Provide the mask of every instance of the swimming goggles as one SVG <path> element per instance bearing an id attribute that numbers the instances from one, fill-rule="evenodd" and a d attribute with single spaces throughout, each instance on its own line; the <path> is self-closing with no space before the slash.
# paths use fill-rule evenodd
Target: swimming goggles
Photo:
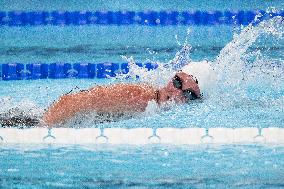
<path id="1" fill-rule="evenodd" d="M 185 97 L 186 101 L 190 100 L 194 100 L 199 98 L 201 98 L 196 95 L 196 94 L 191 88 L 183 90 L 182 89 L 182 84 L 183 86 L 182 82 L 183 83 L 180 77 L 176 75 L 175 75 L 172 80 L 173 82 L 174 87 L 178 89 L 182 90 L 182 91 L 183 96 Z M 198 82 L 196 78 L 195 82 L 198 84 Z"/>

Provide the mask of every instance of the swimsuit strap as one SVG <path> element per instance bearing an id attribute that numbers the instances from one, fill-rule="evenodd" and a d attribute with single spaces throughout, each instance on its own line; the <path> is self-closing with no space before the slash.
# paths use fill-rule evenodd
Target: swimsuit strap
<path id="1" fill-rule="evenodd" d="M 158 104 L 159 104 L 159 99 L 160 97 L 159 90 L 156 90 L 155 92 L 156 96 L 155 99 Z"/>

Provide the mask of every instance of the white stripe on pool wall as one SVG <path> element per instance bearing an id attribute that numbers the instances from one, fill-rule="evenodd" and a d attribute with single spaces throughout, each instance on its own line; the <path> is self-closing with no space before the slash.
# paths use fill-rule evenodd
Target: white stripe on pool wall
<path id="1" fill-rule="evenodd" d="M 273 127 L 260 129 L 258 128 L 247 127 L 245 128 L 211 128 L 207 129 L 203 128 L 159 128 L 155 129 L 151 128 L 135 128 L 131 129 L 121 128 L 107 128 L 103 129 L 95 128 L 82 128 L 78 129 L 74 128 L 52 128 L 54 129 L 40 128 L 21 129 L 13 128 L 0 128 L 0 144 L 40 144 L 44 143 L 49 144 L 49 143 L 62 144 L 98 144 L 102 143 L 115 144 L 124 144 L 139 145 L 156 143 L 167 144 L 200 144 L 205 143 L 222 144 L 245 143 L 256 143 L 279 144 L 284 144 L 284 128 L 279 128 Z"/>

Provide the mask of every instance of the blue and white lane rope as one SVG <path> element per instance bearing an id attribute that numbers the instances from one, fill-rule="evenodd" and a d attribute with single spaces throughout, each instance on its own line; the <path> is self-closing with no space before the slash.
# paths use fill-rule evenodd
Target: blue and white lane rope
<path id="1" fill-rule="evenodd" d="M 253 143 L 262 144 L 267 144 L 284 145 L 284 128 L 271 127 L 267 128 L 256 128 L 252 127 L 234 128 L 221 128 L 155 128 L 157 129 L 149 128 L 134 128 L 130 129 L 122 128 L 79 128 L 81 129 L 73 128 L 54 128 L 50 129 L 44 128 L 29 128 L 25 129 L 9 128 L 0 128 L 0 146 L 6 144 L 40 144 L 44 143 L 48 144 L 52 143 L 57 144 L 97 144 L 101 143 L 114 144 L 126 144 L 141 145 L 157 143 L 160 144 L 188 145 L 201 144 L 203 143 L 208 144 L 249 144 Z"/>
<path id="2" fill-rule="evenodd" d="M 16 80 L 33 79 L 31 80 L 40 79 L 45 79 L 49 78 L 53 79 L 72 78 L 103 78 L 114 77 L 118 74 L 127 74 L 129 70 L 129 66 L 128 63 L 84 63 L 77 63 L 73 64 L 67 63 L 54 63 L 48 64 L 42 63 L 44 64 L 36 63 L 31 64 L 13 63 L 9 63 L 0 65 L 0 80 Z M 146 68 L 148 70 L 155 69 L 159 66 L 154 63 L 147 63 L 143 64 L 141 63 L 137 63 L 138 66 Z"/>
<path id="3" fill-rule="evenodd" d="M 221 24 L 230 25 L 247 25 L 253 21 L 258 14 L 259 21 L 276 16 L 284 16 L 284 10 L 273 13 L 268 13 L 262 10 L 251 10 L 245 11 L 241 10 L 237 11 L 174 11 L 148 11 L 93 11 L 95 12 L 89 11 L 35 11 L 31 12 L 19 11 L 8 11 L 10 12 L 0 11 L 0 26 L 26 26 L 53 25 L 57 26 L 80 25 L 91 25 L 95 24 L 100 25 L 129 25 L 134 24 L 141 25 L 156 26 L 179 25 L 217 25 Z"/>

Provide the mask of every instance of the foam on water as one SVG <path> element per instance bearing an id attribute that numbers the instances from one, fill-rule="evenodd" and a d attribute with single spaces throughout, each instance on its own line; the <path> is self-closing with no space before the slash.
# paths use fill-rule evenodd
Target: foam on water
<path id="1" fill-rule="evenodd" d="M 12 98 L 7 97 L 0 99 L 0 115 L 6 113 L 8 109 L 9 111 L 10 109 L 9 114 L 11 116 L 15 116 L 20 114 L 23 113 L 32 117 L 40 117 L 44 111 L 42 108 L 38 107 L 36 103 L 28 99 L 24 99 L 19 102 L 15 102 Z"/>
<path id="2" fill-rule="evenodd" d="M 257 106 L 269 106 L 275 102 L 279 103 L 283 104 L 283 96 L 284 74 L 283 65 L 284 61 L 280 59 L 275 60 L 264 55 L 262 51 L 258 49 L 259 42 L 257 38 L 268 40 L 275 38 L 279 40 L 283 39 L 284 27 L 284 21 L 282 17 L 276 17 L 262 22 L 255 26 L 251 24 L 242 30 L 240 34 L 236 34 L 231 42 L 226 45 L 221 51 L 215 62 L 213 62 L 212 66 L 216 75 L 216 85 L 213 91 L 209 92 L 215 97 L 210 100 L 216 100 L 223 105 L 248 107 L 248 104 L 252 105 L 253 104 Z M 256 50 L 252 51 L 249 48 L 256 45 Z M 283 112 L 283 110 L 278 104 L 276 108 Z"/>

